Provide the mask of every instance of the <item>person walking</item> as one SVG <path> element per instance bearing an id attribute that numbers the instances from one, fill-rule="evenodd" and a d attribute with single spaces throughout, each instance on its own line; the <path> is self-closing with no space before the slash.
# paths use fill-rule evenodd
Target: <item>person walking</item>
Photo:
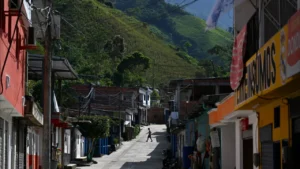
<path id="1" fill-rule="evenodd" d="M 148 134 L 147 132 L 148 136 L 146 141 L 147 143 L 149 138 L 150 138 L 152 143 L 152 140 L 153 142 L 151 135 L 151 131 L 149 127 L 148 129 Z"/>

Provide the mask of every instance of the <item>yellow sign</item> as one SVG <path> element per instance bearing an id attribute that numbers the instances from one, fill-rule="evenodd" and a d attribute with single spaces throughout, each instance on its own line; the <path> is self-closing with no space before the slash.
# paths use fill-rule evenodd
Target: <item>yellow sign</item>
<path id="1" fill-rule="evenodd" d="M 236 91 L 236 101 L 237 105 L 250 101 L 254 99 L 258 96 L 264 95 L 283 85 L 285 83 L 282 79 L 281 75 L 284 70 L 283 66 L 281 66 L 281 62 L 282 58 L 285 58 L 287 49 L 287 34 L 288 30 L 286 25 L 282 30 L 277 33 L 266 43 L 265 43 L 263 47 L 259 49 L 259 51 L 246 62 L 245 72 L 243 80 L 239 87 Z"/>

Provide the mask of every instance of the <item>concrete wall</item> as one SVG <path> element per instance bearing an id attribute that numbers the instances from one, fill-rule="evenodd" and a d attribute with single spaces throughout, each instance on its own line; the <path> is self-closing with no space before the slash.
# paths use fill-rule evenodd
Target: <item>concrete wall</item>
<path id="1" fill-rule="evenodd" d="M 235 165 L 236 165 L 235 150 L 236 149 L 235 144 L 235 123 L 231 123 L 227 125 L 222 127 L 221 128 L 221 164 L 222 168 L 227 169 L 234 169 Z"/>

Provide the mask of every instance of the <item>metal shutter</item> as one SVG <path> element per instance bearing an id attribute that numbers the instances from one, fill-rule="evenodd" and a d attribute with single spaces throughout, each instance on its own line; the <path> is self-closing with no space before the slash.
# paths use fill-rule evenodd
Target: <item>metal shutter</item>
<path id="1" fill-rule="evenodd" d="M 3 150 L 4 146 L 3 141 L 4 135 L 3 137 L 4 132 L 3 134 L 3 129 L 4 125 L 3 127 L 4 123 L 3 124 L 4 120 L 0 118 L 0 169 L 3 169 Z"/>
<path id="2" fill-rule="evenodd" d="M 260 141 L 263 142 L 267 142 L 272 141 L 272 126 L 273 128 L 272 124 L 265 126 L 259 129 L 261 130 L 259 131 L 260 137 Z"/>
<path id="3" fill-rule="evenodd" d="M 272 139 L 272 124 L 265 126 L 261 128 L 260 127 L 260 132 L 261 150 L 261 159 L 262 169 L 274 169 L 274 151 Z"/>
<path id="4" fill-rule="evenodd" d="M 265 143 L 261 143 L 261 157 L 262 169 L 272 169 L 274 168 L 273 163 L 274 165 L 273 156 L 273 142 L 263 142 Z"/>

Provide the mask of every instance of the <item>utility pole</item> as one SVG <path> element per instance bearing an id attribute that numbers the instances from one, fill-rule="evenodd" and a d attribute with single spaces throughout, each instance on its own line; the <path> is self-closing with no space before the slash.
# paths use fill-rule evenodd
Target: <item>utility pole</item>
<path id="1" fill-rule="evenodd" d="M 42 147 L 43 152 L 42 157 L 43 161 L 42 166 L 43 169 L 50 169 L 51 167 L 51 114 L 51 109 L 52 111 L 51 104 L 52 88 L 51 84 L 52 60 L 52 45 L 51 24 L 51 20 L 52 4 L 52 0 L 46 0 L 46 5 L 50 8 L 48 8 L 46 20 L 47 26 L 46 24 L 45 43 L 45 54 L 43 62 L 43 105 L 44 115 L 43 136 L 43 149 Z"/>
<path id="2" fill-rule="evenodd" d="M 152 86 L 153 90 L 155 88 L 154 85 L 155 71 L 154 73 L 155 69 L 155 65 L 156 61 L 154 58 L 153 71 L 153 76 L 152 74 L 153 78 L 152 80 L 153 80 L 152 84 L 153 82 Z"/>
<path id="3" fill-rule="evenodd" d="M 121 127 L 122 123 L 121 118 L 121 111 L 122 97 L 122 93 L 120 89 L 119 96 L 119 118 L 120 122 L 119 127 L 119 145 L 121 145 L 121 132 L 122 134 L 121 130 L 122 128 Z"/>

